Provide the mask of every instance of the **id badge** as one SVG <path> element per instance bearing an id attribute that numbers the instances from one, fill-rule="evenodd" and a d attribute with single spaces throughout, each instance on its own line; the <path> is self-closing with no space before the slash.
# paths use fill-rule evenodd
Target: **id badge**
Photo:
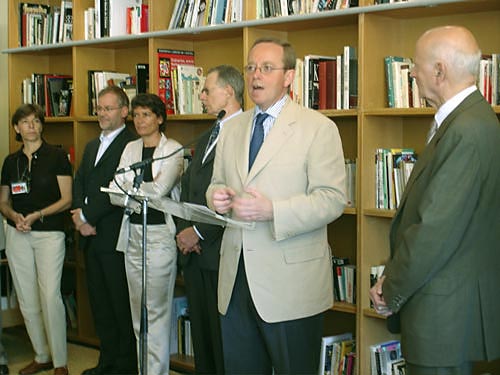
<path id="1" fill-rule="evenodd" d="M 26 181 L 20 181 L 18 182 L 12 182 L 11 185 L 11 193 L 14 195 L 21 194 L 25 194 L 29 193 L 29 187 Z"/>

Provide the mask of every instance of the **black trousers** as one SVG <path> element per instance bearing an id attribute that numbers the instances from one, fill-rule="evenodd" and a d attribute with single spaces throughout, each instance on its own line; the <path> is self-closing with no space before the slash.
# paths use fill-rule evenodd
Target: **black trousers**
<path id="1" fill-rule="evenodd" d="M 197 374 L 224 374 L 224 368 L 220 322 L 217 304 L 218 270 L 209 270 L 200 268 L 197 255 L 192 254 L 189 261 L 183 268 L 183 274 L 185 283 L 188 302 L 191 325 L 191 331 L 195 356 L 195 369 Z"/>
<path id="2" fill-rule="evenodd" d="M 233 291 L 227 314 L 221 317 L 225 371 L 227 375 L 240 374 L 272 374 L 274 368 L 274 374 L 317 374 L 319 363 L 323 322 L 323 313 L 311 317 L 275 323 L 267 323 L 260 318 L 253 303 L 249 290 L 242 257 L 241 257 Z"/>
<path id="3" fill-rule="evenodd" d="M 85 251 L 85 263 L 89 298 L 96 331 L 100 341 L 100 356 L 98 366 L 105 368 L 111 373 L 137 374 L 137 351 L 131 316 L 127 281 L 126 277 L 123 253 L 116 251 L 101 251 L 90 246 Z"/>

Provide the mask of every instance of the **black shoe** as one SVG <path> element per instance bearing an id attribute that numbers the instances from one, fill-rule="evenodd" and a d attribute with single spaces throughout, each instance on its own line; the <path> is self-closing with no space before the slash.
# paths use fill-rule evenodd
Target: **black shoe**
<path id="1" fill-rule="evenodd" d="M 9 369 L 7 365 L 5 364 L 0 364 L 0 375 L 5 375 L 9 374 Z"/>

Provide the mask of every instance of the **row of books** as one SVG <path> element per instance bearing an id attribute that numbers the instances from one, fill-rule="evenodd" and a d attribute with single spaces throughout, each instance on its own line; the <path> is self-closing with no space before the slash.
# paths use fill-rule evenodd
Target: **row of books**
<path id="1" fill-rule="evenodd" d="M 73 84 L 73 78 L 71 75 L 59 74 L 51 74 L 33 73 L 30 77 L 26 78 L 22 81 L 22 99 L 23 103 L 36 104 L 40 105 L 44 110 L 46 116 L 69 116 L 71 107 Z"/>
<path id="2" fill-rule="evenodd" d="M 398 56 L 386 56 L 384 59 L 385 72 L 387 87 L 387 95 L 388 107 L 393 108 L 418 108 L 426 106 L 425 100 L 420 97 L 418 86 L 415 78 L 410 76 L 413 63 L 410 58 Z"/>
<path id="3" fill-rule="evenodd" d="M 406 375 L 406 363 L 401 351 L 401 345 L 399 340 L 393 340 L 376 344 L 370 346 L 370 363 L 371 375 Z"/>
<path id="4" fill-rule="evenodd" d="M 191 334 L 191 330 L 187 300 L 186 296 L 180 296 L 173 299 L 173 307 L 171 319 L 170 346 L 170 354 L 175 354 L 175 353 L 194 356 L 194 354 Z"/>
<path id="5" fill-rule="evenodd" d="M 357 61 L 356 48 L 351 46 L 344 46 L 342 53 L 335 56 L 311 55 L 305 55 L 304 58 L 297 58 L 295 78 L 291 88 L 291 96 L 295 102 L 306 107 L 314 109 L 348 109 L 357 107 Z"/>
<path id="6" fill-rule="evenodd" d="M 94 7 L 87 8 L 84 12 L 84 35 L 86 40 L 104 37 L 110 37 L 129 34 L 137 34 L 149 31 L 149 8 L 147 4 L 143 4 L 141 0 L 94 0 Z"/>
<path id="7" fill-rule="evenodd" d="M 375 200 L 376 208 L 383 209 L 396 209 L 399 205 L 405 187 L 407 183 L 417 158 L 413 149 L 407 148 L 377 148 L 375 155 L 375 187 L 376 195 Z"/>
<path id="8" fill-rule="evenodd" d="M 210 25 L 225 24 L 242 21 L 243 4 L 243 0 L 177 0 L 169 24 L 169 29 L 174 29 L 198 27 Z"/>
<path id="9" fill-rule="evenodd" d="M 149 84 L 149 64 L 141 63 L 135 65 L 135 75 L 121 72 L 90 70 L 88 72 L 88 91 L 89 115 L 97 115 L 97 94 L 103 89 L 108 86 L 117 86 L 122 88 L 127 95 L 130 102 L 139 93 L 144 93 L 148 92 Z"/>
<path id="10" fill-rule="evenodd" d="M 477 85 L 480 91 L 488 102 L 492 105 L 500 105 L 500 78 L 499 74 L 500 68 L 500 54 L 484 54 L 481 59 L 478 81 Z"/>
<path id="11" fill-rule="evenodd" d="M 358 0 L 257 0 L 256 5 L 256 14 L 258 19 L 293 15 L 313 13 L 332 10 L 344 9 L 352 7 L 357 7 L 359 2 Z"/>
<path id="12" fill-rule="evenodd" d="M 334 280 L 334 298 L 336 301 L 354 304 L 356 303 L 356 266 L 350 263 L 348 258 L 332 256 L 332 261 Z"/>
<path id="13" fill-rule="evenodd" d="M 167 114 L 202 114 L 204 111 L 200 98 L 201 90 L 203 89 L 205 78 L 203 68 L 195 65 L 194 51 L 163 49 L 158 49 L 157 53 L 158 61 L 158 94 L 166 104 L 167 110 Z"/>
<path id="14" fill-rule="evenodd" d="M 318 371 L 318 375 L 350 375 L 354 374 L 355 368 L 356 351 L 355 347 L 356 343 L 351 332 L 332 336 L 322 337 L 320 360 Z"/>
<path id="15" fill-rule="evenodd" d="M 44 4 L 21 2 L 19 4 L 19 46 L 25 47 L 63 42 L 72 40 L 73 31 L 72 26 L 73 22 L 72 17 L 72 1 L 62 0 L 60 6 L 51 6 Z"/>

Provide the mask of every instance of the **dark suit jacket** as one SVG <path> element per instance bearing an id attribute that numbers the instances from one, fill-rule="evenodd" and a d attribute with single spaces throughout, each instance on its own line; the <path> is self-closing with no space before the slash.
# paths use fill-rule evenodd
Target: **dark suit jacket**
<path id="1" fill-rule="evenodd" d="M 411 176 L 392 224 L 390 235 L 391 257 L 385 269 L 386 279 L 383 286 L 383 295 L 392 311 L 400 311 L 403 354 L 409 362 L 419 365 L 434 366 L 456 366 L 464 361 L 489 360 L 500 356 L 500 250 L 500 127 L 497 117 L 478 90 L 464 100 L 443 122 L 432 140 L 422 153 Z"/>
<path id="2" fill-rule="evenodd" d="M 126 127 L 114 140 L 102 156 L 95 167 L 94 165 L 100 142 L 98 137 L 91 141 L 86 145 L 81 163 L 75 176 L 73 195 L 73 206 L 77 208 L 81 208 L 86 219 L 91 225 L 96 227 L 97 236 L 87 237 L 80 236 L 80 247 L 84 248 L 88 245 L 88 241 L 92 238 L 92 246 L 98 248 L 102 251 L 115 251 L 123 213 L 123 209 L 110 203 L 109 195 L 100 191 L 101 186 L 107 187 L 112 180 L 120 159 L 123 149 L 128 142 L 134 139 L 134 136 Z"/>
<path id="3" fill-rule="evenodd" d="M 214 147 L 203 164 L 202 161 L 207 143 L 211 132 L 207 132 L 200 140 L 197 145 L 193 159 L 182 179 L 181 201 L 189 202 L 202 205 L 207 205 L 205 194 L 207 188 L 210 183 L 212 174 L 215 154 L 215 149 Z M 204 240 L 200 240 L 202 251 L 200 255 L 196 254 L 181 255 L 179 260 L 181 265 L 186 265 L 191 257 L 198 256 L 198 263 L 201 268 L 209 270 L 218 270 L 219 266 L 219 254 L 221 241 L 224 228 L 220 226 L 202 223 L 195 223 L 181 219 L 177 221 L 177 233 L 188 227 L 195 225 L 199 232 L 203 236 Z"/>

